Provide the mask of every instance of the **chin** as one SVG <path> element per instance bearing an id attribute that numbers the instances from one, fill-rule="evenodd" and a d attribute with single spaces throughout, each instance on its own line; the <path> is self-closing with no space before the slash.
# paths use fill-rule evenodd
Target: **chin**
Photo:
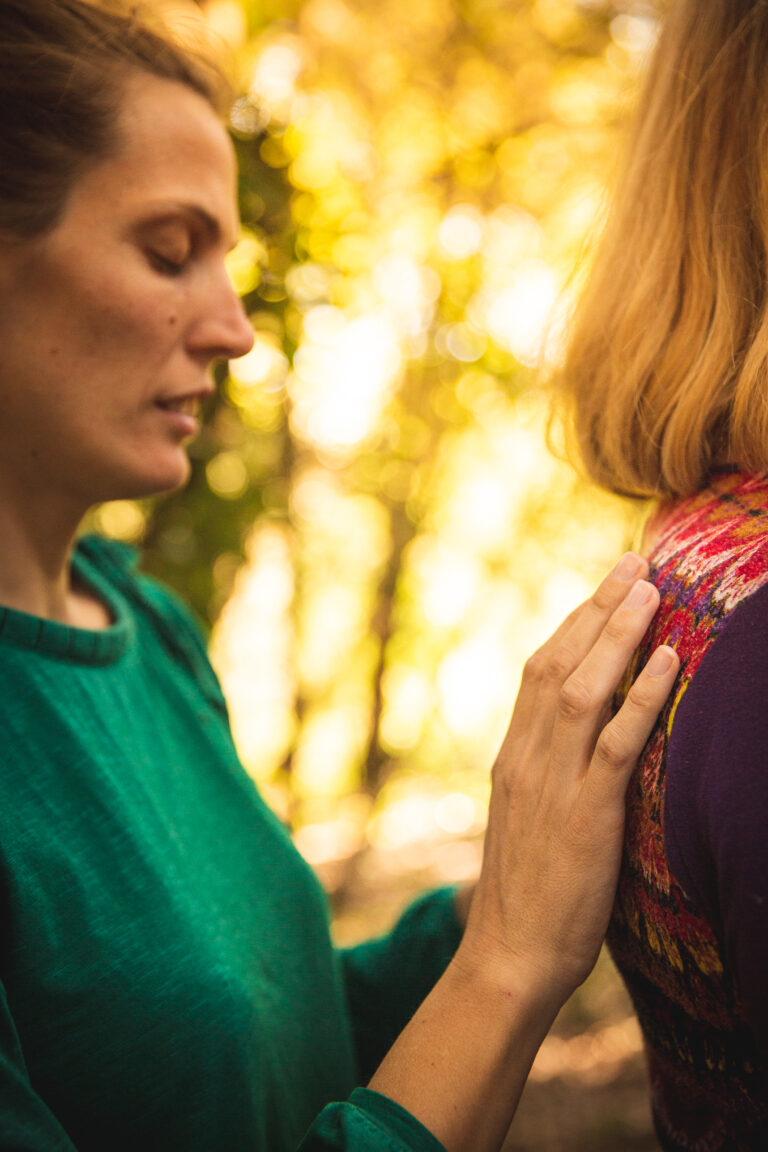
<path id="1" fill-rule="evenodd" d="M 142 499 L 172 493 L 186 486 L 190 476 L 191 470 L 189 459 L 182 450 L 162 466 L 157 462 L 154 468 L 128 469 L 120 476 L 114 476 L 108 486 L 108 495 L 100 495 L 97 502 L 126 499 Z"/>

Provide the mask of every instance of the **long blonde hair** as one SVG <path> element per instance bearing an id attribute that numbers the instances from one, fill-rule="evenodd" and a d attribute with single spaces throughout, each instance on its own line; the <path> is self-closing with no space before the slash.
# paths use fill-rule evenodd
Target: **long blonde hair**
<path id="1" fill-rule="evenodd" d="M 613 491 L 636 496 L 689 494 L 704 485 L 713 467 L 727 462 L 753 472 L 768 469 L 768 0 L 673 0 L 652 58 L 622 174 L 586 288 L 576 308 L 567 353 L 556 379 L 584 465 L 594 480 Z"/>

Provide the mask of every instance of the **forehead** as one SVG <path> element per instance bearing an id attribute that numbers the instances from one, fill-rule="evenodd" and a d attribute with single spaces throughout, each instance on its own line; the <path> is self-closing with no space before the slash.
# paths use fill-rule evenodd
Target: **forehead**
<path id="1" fill-rule="evenodd" d="M 83 207 L 100 203 L 119 217 L 140 213 L 152 204 L 178 202 L 191 204 L 216 221 L 227 247 L 237 240 L 236 171 L 234 149 L 228 136 L 213 110 L 204 98 L 182 84 L 140 74 L 128 80 L 118 120 L 118 146 L 114 154 L 84 175 L 75 189 L 73 199 L 80 199 Z"/>

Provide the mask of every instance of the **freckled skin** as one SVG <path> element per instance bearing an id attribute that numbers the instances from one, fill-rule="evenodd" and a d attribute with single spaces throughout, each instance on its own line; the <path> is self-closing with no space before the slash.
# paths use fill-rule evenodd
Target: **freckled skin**
<path id="1" fill-rule="evenodd" d="M 230 140 L 206 101 L 185 86 L 139 74 L 128 82 L 120 120 L 121 145 L 116 154 L 88 171 L 74 187 L 61 221 L 50 233 L 31 241 L 7 243 L 0 236 L 0 389 L 0 498 L 50 491 L 82 511 L 102 500 L 142 496 L 183 485 L 189 469 L 183 436 L 156 401 L 210 391 L 209 367 L 214 358 L 244 355 L 252 343 L 251 329 L 226 274 L 224 256 L 238 236 L 234 155 Z M 177 207 L 191 205 L 213 221 L 220 235 L 202 234 Z M 159 230 L 154 221 L 159 209 L 177 214 Z M 176 272 L 158 263 L 159 259 L 181 264 Z"/>

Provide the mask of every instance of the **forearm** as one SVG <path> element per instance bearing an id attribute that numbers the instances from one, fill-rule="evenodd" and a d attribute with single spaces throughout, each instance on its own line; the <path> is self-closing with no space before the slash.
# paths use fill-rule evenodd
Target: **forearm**
<path id="1" fill-rule="evenodd" d="M 369 1087 L 391 1098 L 409 1111 L 442 1142 L 449 1152 L 497 1152 L 504 1140 L 536 1052 L 560 1007 L 561 999 L 541 987 L 525 986 L 520 976 L 514 984 L 469 970 L 460 956 L 455 959 L 399 1037 L 373 1077 Z"/>
<path id="2" fill-rule="evenodd" d="M 341 950 L 340 955 L 361 1084 L 367 1083 L 400 1033 L 442 975 L 459 946 L 463 927 L 456 913 L 455 891 L 449 887 L 426 894 L 409 905 L 389 932 L 378 938 Z"/>

